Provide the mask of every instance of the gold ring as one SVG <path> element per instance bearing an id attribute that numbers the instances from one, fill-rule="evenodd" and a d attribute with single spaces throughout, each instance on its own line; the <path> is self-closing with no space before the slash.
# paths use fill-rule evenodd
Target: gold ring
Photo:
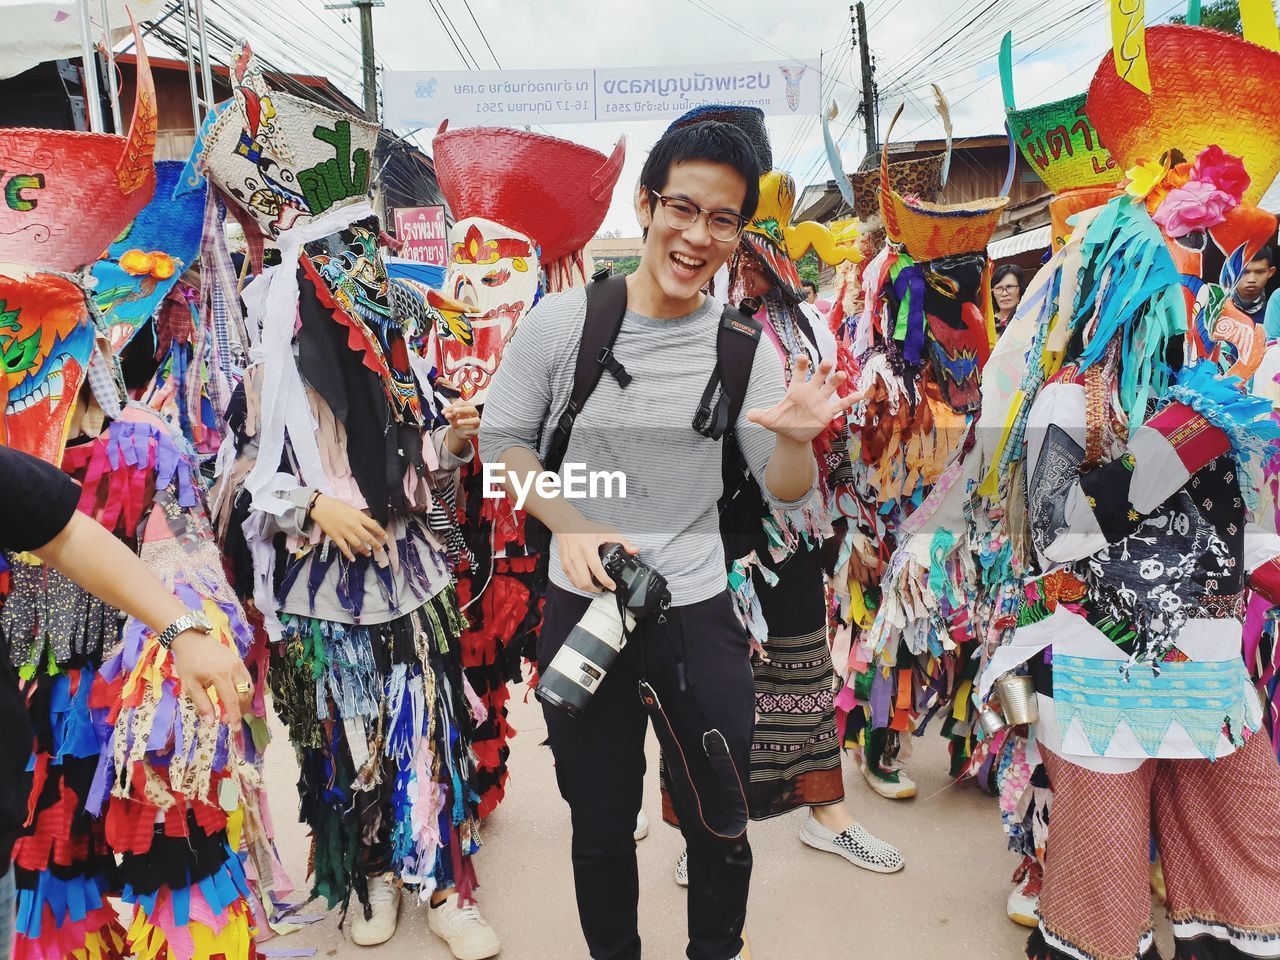
<path id="1" fill-rule="evenodd" d="M 253 687 L 252 683 L 246 682 L 235 684 L 234 690 L 238 693 L 247 693 L 252 691 Z"/>

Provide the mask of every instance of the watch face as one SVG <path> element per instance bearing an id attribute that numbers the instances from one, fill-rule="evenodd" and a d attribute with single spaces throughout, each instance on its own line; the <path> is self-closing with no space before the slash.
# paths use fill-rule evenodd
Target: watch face
<path id="1" fill-rule="evenodd" d="M 195 626 L 207 632 L 212 632 L 213 625 L 207 616 L 203 612 L 193 611 L 192 618 Z"/>

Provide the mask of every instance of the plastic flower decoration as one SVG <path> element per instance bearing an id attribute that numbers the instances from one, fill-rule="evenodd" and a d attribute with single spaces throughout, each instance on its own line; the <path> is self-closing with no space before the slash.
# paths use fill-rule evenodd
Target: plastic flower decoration
<path id="1" fill-rule="evenodd" d="M 1251 182 L 1251 178 L 1245 169 L 1243 159 L 1226 153 L 1218 145 L 1212 145 L 1205 148 L 1197 157 L 1190 171 L 1190 180 L 1208 183 L 1234 198 L 1237 204 L 1241 201 Z"/>
<path id="2" fill-rule="evenodd" d="M 1147 160 L 1143 159 L 1125 172 L 1128 182 L 1125 187 L 1126 193 L 1136 199 L 1144 199 L 1162 183 L 1169 168 L 1165 162 L 1158 160 Z"/>
<path id="3" fill-rule="evenodd" d="M 176 264 L 173 258 L 162 252 L 149 253 L 139 250 L 129 250 L 120 257 L 119 264 L 124 272 L 133 276 L 151 276 L 159 280 L 167 280 L 175 274 Z"/>
<path id="4" fill-rule="evenodd" d="M 1204 148 L 1190 167 L 1187 181 L 1167 191 L 1153 214 L 1153 219 L 1170 238 L 1178 238 L 1197 230 L 1207 230 L 1223 222 L 1231 210 L 1239 205 L 1250 180 L 1241 159 L 1225 153 L 1220 147 L 1214 145 Z"/>

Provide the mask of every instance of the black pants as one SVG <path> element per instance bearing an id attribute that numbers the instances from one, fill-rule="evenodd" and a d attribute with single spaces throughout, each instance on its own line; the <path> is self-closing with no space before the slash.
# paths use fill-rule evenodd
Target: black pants
<path id="1" fill-rule="evenodd" d="M 740 951 L 753 858 L 745 834 L 729 840 L 720 836 L 735 800 L 714 770 L 703 749 L 703 734 L 713 728 L 723 734 L 739 778 L 737 803 L 747 783 L 754 722 L 753 680 L 746 635 L 733 612 L 727 592 L 709 600 L 668 610 L 663 623 L 654 618 L 644 621 L 580 718 L 572 718 L 554 707 L 544 706 L 559 788 L 571 809 L 574 878 L 581 925 L 593 960 L 638 960 L 642 956 L 637 917 L 639 889 L 634 829 L 641 802 L 646 764 L 644 746 L 648 716 L 637 689 L 642 675 L 654 689 L 680 744 L 702 807 L 675 800 L 688 850 L 689 960 L 732 960 Z M 539 668 L 544 670 L 591 601 L 550 585 L 538 647 Z"/>

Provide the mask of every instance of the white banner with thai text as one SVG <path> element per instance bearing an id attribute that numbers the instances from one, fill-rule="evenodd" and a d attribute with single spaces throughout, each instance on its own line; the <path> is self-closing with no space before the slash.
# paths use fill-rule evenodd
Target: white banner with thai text
<path id="1" fill-rule="evenodd" d="M 821 71 L 818 61 L 757 61 L 695 67 L 569 68 L 558 70 L 453 71 L 385 71 L 384 76 L 384 125 L 399 129 L 434 129 L 447 119 L 455 127 L 478 125 L 513 126 L 541 124 L 673 119 L 694 107 L 711 104 L 754 106 L 771 115 L 813 115 L 821 109 Z"/>

